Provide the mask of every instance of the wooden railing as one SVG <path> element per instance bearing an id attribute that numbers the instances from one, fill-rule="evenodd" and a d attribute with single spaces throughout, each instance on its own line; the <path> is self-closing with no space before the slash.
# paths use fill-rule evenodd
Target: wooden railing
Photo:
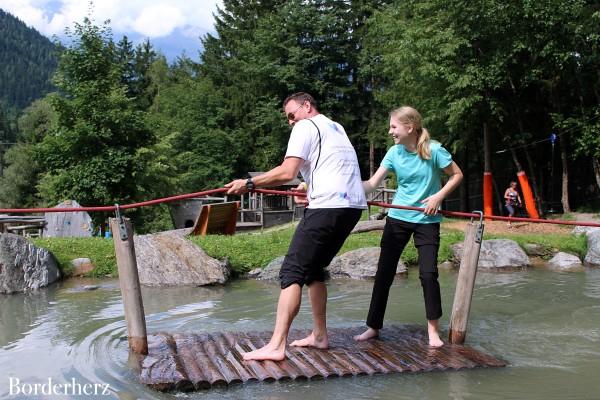
<path id="1" fill-rule="evenodd" d="M 390 189 L 383 187 L 378 187 L 377 189 L 368 195 L 368 200 L 371 201 L 387 203 L 391 203 L 396 191 L 395 189 Z M 386 212 L 387 208 L 379 208 L 379 216 Z M 371 217 L 371 205 L 368 205 L 368 214 L 369 220 Z"/>

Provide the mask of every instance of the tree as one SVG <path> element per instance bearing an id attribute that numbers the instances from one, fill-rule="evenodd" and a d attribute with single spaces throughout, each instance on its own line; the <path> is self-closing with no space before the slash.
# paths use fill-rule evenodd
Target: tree
<path id="1" fill-rule="evenodd" d="M 217 36 L 208 35 L 203 40 L 204 50 L 200 70 L 222 93 L 228 106 L 224 115 L 225 131 L 243 144 L 243 148 L 260 149 L 241 156 L 238 173 L 254 169 L 265 169 L 281 161 L 290 130 L 281 114 L 281 102 L 288 94 L 298 91 L 311 92 L 319 102 L 319 110 L 343 124 L 359 153 L 368 153 L 369 142 L 365 135 L 370 120 L 363 110 L 372 106 L 369 88 L 361 79 L 358 61 L 365 19 L 378 7 L 387 2 L 325 0 L 301 1 L 275 1 L 261 2 L 247 0 L 243 1 L 225 1 L 216 18 Z M 358 156 L 361 161 L 367 158 Z"/>
<path id="2" fill-rule="evenodd" d="M 165 61 L 158 61 L 151 67 L 154 89 L 158 94 L 155 98 L 148 117 L 148 125 L 156 132 L 158 139 L 157 143 L 163 150 L 156 153 L 161 155 L 161 164 L 171 172 L 172 179 L 165 185 L 176 191 L 192 192 L 216 187 L 229 181 L 233 175 L 237 160 L 244 149 L 234 137 L 223 130 L 223 111 L 226 107 L 222 94 L 209 79 L 196 75 L 195 64 L 187 58 L 180 58 L 177 64 L 167 71 Z M 168 172 L 160 175 L 168 177 Z"/>
<path id="3" fill-rule="evenodd" d="M 5 111 L 4 106 L 0 101 L 0 177 L 2 177 L 4 169 L 5 163 L 4 159 L 6 150 L 11 146 L 14 139 L 13 130 L 10 123 L 9 117 Z"/>
<path id="4" fill-rule="evenodd" d="M 387 108 L 407 103 L 414 105 L 423 112 L 434 135 L 456 152 L 472 153 L 471 162 L 482 153 L 467 150 L 481 148 L 481 132 L 484 125 L 491 131 L 491 145 L 522 149 L 527 161 L 530 178 L 541 197 L 541 185 L 534 184 L 544 171 L 533 166 L 547 163 L 547 155 L 540 151 L 532 152 L 528 145 L 548 138 L 553 129 L 559 128 L 558 121 L 575 118 L 582 122 L 591 120 L 598 102 L 598 59 L 597 6 L 585 1 L 562 2 L 557 0 L 529 2 L 505 2 L 494 0 L 473 3 L 460 0 L 410 0 L 394 3 L 369 19 L 364 62 L 372 71 L 376 100 Z M 591 137 L 584 137 L 584 143 L 594 143 Z"/>
<path id="5" fill-rule="evenodd" d="M 72 42 L 61 56 L 54 82 L 60 91 L 49 98 L 58 115 L 57 127 L 37 146 L 37 157 L 44 172 L 38 188 L 42 197 L 49 203 L 55 203 L 71 197 L 84 205 L 124 203 L 137 199 L 140 191 L 135 178 L 146 166 L 136 159 L 140 149 L 151 143 L 153 137 L 143 124 L 143 115 L 135 109 L 132 101 L 127 95 L 127 87 L 122 82 L 122 68 L 116 60 L 116 49 L 112 41 L 109 28 L 105 25 L 100 29 L 86 17 L 83 24 L 75 24 L 74 33 L 68 32 Z M 95 216 L 97 221 L 102 217 Z"/>
<path id="6" fill-rule="evenodd" d="M 56 115 L 46 98 L 34 102 L 24 110 L 23 114 L 18 121 L 19 135 L 17 139 L 18 143 L 7 151 L 5 155 L 6 168 L 3 175 L 0 179 L 0 203 L 3 207 L 18 208 L 34 207 L 40 203 L 36 188 L 41 170 L 35 158 L 35 147 L 53 128 L 56 121 Z"/>

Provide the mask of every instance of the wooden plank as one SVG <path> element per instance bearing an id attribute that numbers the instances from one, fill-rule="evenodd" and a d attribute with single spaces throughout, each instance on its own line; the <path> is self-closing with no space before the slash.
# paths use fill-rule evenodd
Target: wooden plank
<path id="1" fill-rule="evenodd" d="M 149 336 L 149 354 L 142 362 L 140 374 L 141 382 L 161 391 L 177 389 L 206 389 L 216 386 L 222 386 L 251 381 L 262 381 L 269 382 L 287 380 L 326 378 L 330 376 L 348 376 L 414 372 L 438 371 L 505 366 L 505 362 L 468 346 L 447 343 L 442 348 L 429 348 L 426 331 L 418 326 L 405 325 L 385 327 L 378 339 L 362 342 L 354 342 L 353 337 L 361 328 L 335 328 L 329 330 L 330 348 L 326 350 L 290 347 L 286 349 L 286 359 L 280 362 L 268 361 L 244 361 L 241 353 L 254 350 L 265 345 L 269 339 L 272 332 L 228 332 L 207 334 L 181 333 L 174 334 L 160 333 Z M 307 330 L 292 330 L 290 334 L 290 340 L 306 336 Z"/>
<path id="2" fill-rule="evenodd" d="M 204 236 L 207 234 L 222 234 L 231 235 L 235 234 L 236 227 L 237 213 L 239 206 L 239 202 L 226 202 L 222 203 L 208 204 L 202 206 L 200 212 L 192 230 L 191 235 L 199 235 Z"/>

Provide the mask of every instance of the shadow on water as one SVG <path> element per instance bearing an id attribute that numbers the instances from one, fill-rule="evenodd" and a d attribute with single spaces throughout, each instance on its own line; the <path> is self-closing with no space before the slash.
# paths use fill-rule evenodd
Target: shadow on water
<path id="1" fill-rule="evenodd" d="M 532 269 L 501 273 L 478 273 L 467 340 L 468 344 L 509 361 L 508 368 L 372 376 L 247 384 L 194 393 L 158 393 L 139 384 L 128 351 L 122 303 L 117 280 L 94 282 L 101 287 L 92 291 L 83 290 L 83 286 L 91 282 L 71 280 L 27 295 L 0 295 L 0 398 L 16 399 L 32 397 L 10 394 L 9 378 L 31 383 L 57 382 L 100 383 L 110 385 L 110 395 L 89 398 L 145 399 L 304 399 L 309 398 L 344 399 L 543 399 L 584 399 L 600 397 L 600 380 L 596 377 L 600 364 L 600 269 L 575 273 L 561 273 Z M 225 286 L 170 288 L 142 288 L 148 333 L 163 331 L 180 332 L 272 330 L 279 288 L 276 282 L 235 281 Z M 371 295 L 372 281 L 335 280 L 329 282 L 328 322 L 331 327 L 363 326 Z M 385 320 L 395 324 L 424 324 L 422 295 L 417 271 L 410 269 L 408 278 L 397 278 L 392 288 Z M 446 327 L 452 304 L 456 271 L 441 271 L 440 276 L 445 314 L 441 326 Z M 310 305 L 305 292 L 300 312 L 293 328 L 309 328 L 311 324 Z M 84 398 L 80 396 L 62 396 L 58 398 Z"/>

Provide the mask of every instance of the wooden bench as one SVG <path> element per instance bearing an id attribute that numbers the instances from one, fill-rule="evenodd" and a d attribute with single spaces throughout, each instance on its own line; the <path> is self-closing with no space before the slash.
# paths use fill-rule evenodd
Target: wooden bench
<path id="1" fill-rule="evenodd" d="M 226 202 L 222 203 L 208 204 L 202 206 L 199 214 L 191 233 L 191 235 L 199 235 L 204 236 L 207 234 L 222 234 L 231 235 L 235 234 L 236 228 L 237 214 L 239 206 L 239 202 Z"/>
<path id="2" fill-rule="evenodd" d="M 10 226 L 6 228 L 7 232 L 27 237 L 42 237 L 42 233 L 44 228 L 44 224 L 28 224 L 30 225 Z"/>
<path id="3" fill-rule="evenodd" d="M 12 233 L 25 236 L 41 236 L 44 228 L 47 222 L 44 216 L 18 216 L 0 215 L 0 233 Z"/>

